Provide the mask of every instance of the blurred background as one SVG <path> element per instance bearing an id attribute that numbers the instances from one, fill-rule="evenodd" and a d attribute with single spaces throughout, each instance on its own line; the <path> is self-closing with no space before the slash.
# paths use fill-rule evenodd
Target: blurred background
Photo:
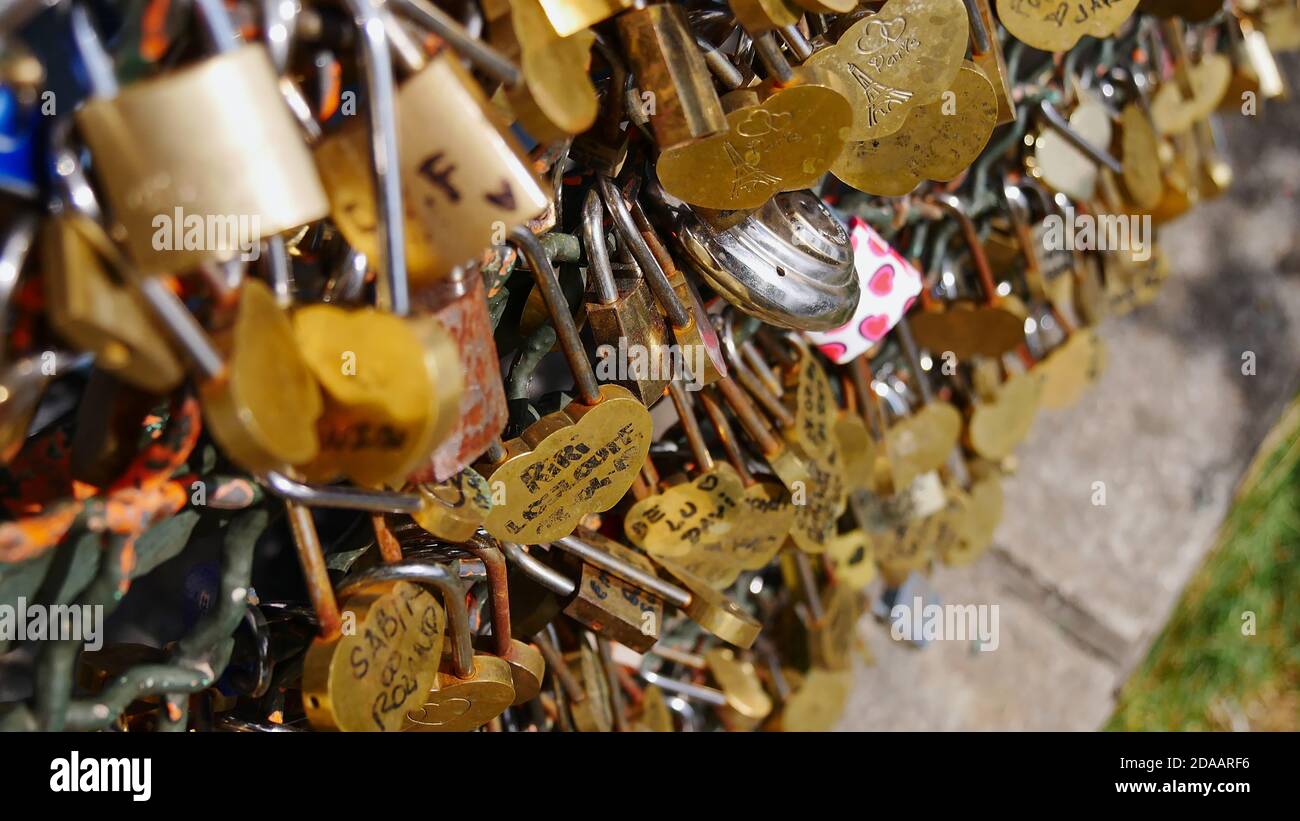
<path id="1" fill-rule="evenodd" d="M 1070 411 L 1041 413 L 1014 475 L 1005 481 L 1006 511 L 993 548 L 971 568 L 938 569 L 927 583 L 942 604 L 999 604 L 1000 647 L 981 653 L 968 643 L 938 642 L 920 648 L 890 639 L 887 626 L 866 619 L 859 627 L 866 654 L 840 728 L 856 730 L 1300 730 L 1300 406 L 1293 404 L 1300 378 L 1300 59 L 1282 54 L 1292 99 L 1260 107 L 1256 117 L 1229 111 L 1219 117 L 1235 176 L 1233 189 L 1160 230 L 1160 240 L 1169 255 L 1172 275 L 1153 304 L 1102 326 L 1110 363 L 1098 386 Z M 1104 487 L 1105 505 L 1094 504 L 1097 487 Z"/>

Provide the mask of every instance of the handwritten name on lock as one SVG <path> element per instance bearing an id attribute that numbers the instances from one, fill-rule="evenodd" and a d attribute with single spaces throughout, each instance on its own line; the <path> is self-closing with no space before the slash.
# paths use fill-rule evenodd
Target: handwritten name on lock
<path id="1" fill-rule="evenodd" d="M 504 481 L 508 490 L 506 503 L 495 508 L 488 521 L 489 529 L 500 537 L 539 543 L 570 534 L 582 515 L 607 509 L 619 499 L 627 485 L 619 477 L 634 475 L 644 461 L 649 448 L 649 432 L 644 425 L 630 422 L 614 427 L 612 433 L 591 444 L 586 440 L 606 427 L 593 416 L 607 409 L 598 407 L 583 418 L 576 427 L 556 433 L 554 445 L 548 436 L 533 453 L 536 458 L 519 461 L 517 481 L 511 481 L 506 472 L 512 472 L 513 460 L 492 476 L 493 481 Z"/>
<path id="2" fill-rule="evenodd" d="M 400 726 L 406 712 L 431 686 L 440 650 L 445 620 L 444 612 L 435 598 L 419 587 L 408 583 L 398 583 L 391 591 L 379 597 L 369 609 L 358 632 L 343 639 L 346 663 L 344 676 L 335 699 L 337 712 L 348 716 L 364 706 L 376 730 L 393 730 Z M 354 697 L 359 702 L 350 709 L 348 704 Z"/>
<path id="3" fill-rule="evenodd" d="M 685 556 L 704 541 L 706 545 L 716 544 L 732 530 L 731 519 L 744 497 L 744 485 L 730 465 L 720 466 L 688 483 L 678 485 L 661 494 L 640 501 L 630 509 L 625 519 L 625 530 L 630 540 L 652 554 L 671 557 Z"/>
<path id="4" fill-rule="evenodd" d="M 827 357 L 837 364 L 846 364 L 870 350 L 892 330 L 909 310 L 921 291 L 923 283 L 920 273 L 872 227 L 860 219 L 854 217 L 850 223 L 850 236 L 854 251 L 854 262 L 861 286 L 861 299 L 853 318 L 843 326 L 826 332 L 805 332 L 805 337 Z"/>

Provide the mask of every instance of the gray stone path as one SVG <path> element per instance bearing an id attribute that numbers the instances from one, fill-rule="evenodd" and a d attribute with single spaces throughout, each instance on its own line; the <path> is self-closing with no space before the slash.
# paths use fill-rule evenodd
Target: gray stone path
<path id="1" fill-rule="evenodd" d="M 1043 413 L 1019 454 L 1019 471 L 1004 483 L 1008 508 L 994 546 L 973 568 L 937 570 L 930 581 L 945 603 L 1000 605 L 1000 648 L 981 654 L 964 643 L 936 643 L 918 650 L 891 640 L 885 627 L 868 617 L 859 627 L 877 662 L 857 669 L 855 690 L 840 726 L 844 729 L 907 730 L 1091 730 L 1107 721 L 1115 692 L 1146 651 L 1211 544 L 1243 469 L 1300 382 L 1300 100 L 1264 108 L 1258 117 L 1228 116 L 1223 123 L 1236 176 L 1235 189 L 1163 230 L 1160 240 L 1170 255 L 1173 275 L 1155 304 L 1102 327 L 1111 359 L 1099 386 L 1070 411 Z M 1293 90 L 1300 96 L 1300 62 L 1291 54 L 1285 63 Z M 1106 507 L 1092 505 L 1093 482 L 1106 483 Z M 1256 354 L 1257 375 L 1242 375 L 1242 354 Z"/>

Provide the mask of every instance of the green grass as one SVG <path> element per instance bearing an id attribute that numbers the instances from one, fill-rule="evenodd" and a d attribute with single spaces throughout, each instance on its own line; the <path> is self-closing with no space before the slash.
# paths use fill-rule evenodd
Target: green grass
<path id="1" fill-rule="evenodd" d="M 1296 399 L 1265 442 L 1240 487 L 1233 506 L 1222 527 L 1217 546 L 1188 585 L 1171 618 L 1148 655 L 1123 688 L 1107 730 L 1300 730 L 1300 401 Z M 1255 613 L 1255 635 L 1243 635 L 1243 612 Z"/>

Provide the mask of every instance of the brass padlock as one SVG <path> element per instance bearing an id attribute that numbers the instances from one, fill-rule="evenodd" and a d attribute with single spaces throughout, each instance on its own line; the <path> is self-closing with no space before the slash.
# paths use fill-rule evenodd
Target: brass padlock
<path id="1" fill-rule="evenodd" d="M 545 661 L 537 648 L 512 637 L 510 603 L 506 561 L 499 547 L 488 535 L 476 535 L 465 542 L 463 548 L 484 562 L 491 597 L 490 602 L 492 617 L 492 643 L 494 655 L 506 661 L 510 667 L 515 694 L 513 704 L 519 704 L 534 698 L 540 691 L 546 667 Z"/>
<path id="2" fill-rule="evenodd" d="M 124 228 L 128 252 L 143 274 L 184 271 L 256 249 L 258 241 L 326 217 L 330 208 L 309 152 L 279 91 L 279 80 L 264 45 L 239 45 L 222 5 L 208 0 L 197 4 L 218 54 L 176 71 L 127 86 L 118 93 L 110 59 L 96 39 L 84 9 L 73 7 L 73 31 L 93 84 L 93 97 L 73 115 L 95 161 L 95 169 L 117 220 Z M 203 239 L 193 243 L 196 226 Z"/>
<path id="3" fill-rule="evenodd" d="M 383 565 L 354 579 L 341 590 L 355 629 L 344 632 L 343 616 L 331 585 L 311 511 L 299 504 L 287 502 L 287 508 L 297 551 L 319 626 L 319 633 L 308 649 L 303 662 L 303 706 L 309 720 L 316 729 L 348 731 L 393 731 L 402 728 L 408 710 L 415 706 L 433 684 L 443 644 L 444 609 L 434 597 L 417 585 L 426 580 L 415 574 L 401 575 L 404 565 Z M 447 610 L 465 606 L 461 596 L 445 596 Z"/>
<path id="4" fill-rule="evenodd" d="M 537 177 L 503 119 L 453 53 L 443 48 L 416 70 L 396 91 L 398 160 L 402 182 L 408 279 L 416 285 L 448 276 L 458 267 L 476 259 L 490 246 L 500 243 L 510 230 L 544 214 L 551 201 L 545 184 Z M 368 137 L 363 123 L 354 123 L 322 139 L 315 148 L 316 161 L 327 190 L 332 216 L 349 243 L 373 260 L 383 239 L 377 234 L 375 193 L 370 173 Z M 429 129 L 428 123 L 439 123 L 438 129 Z"/>
<path id="5" fill-rule="evenodd" d="M 500 435 L 508 419 L 508 410 L 491 321 L 489 316 L 482 277 L 475 271 L 458 270 L 444 279 L 417 287 L 412 293 L 412 306 L 418 314 L 430 314 L 450 335 L 458 348 L 463 384 L 458 411 L 451 428 L 443 437 L 427 463 L 409 477 L 410 482 L 445 481 L 480 457 Z"/>
<path id="6" fill-rule="evenodd" d="M 48 318 L 56 332 L 75 347 L 95 354 L 98 367 L 139 388 L 158 394 L 169 393 L 184 379 L 184 368 L 137 292 L 114 279 L 88 242 L 80 235 L 69 218 L 53 217 L 42 228 L 42 280 Z"/>
<path id="7" fill-rule="evenodd" d="M 571 671 L 576 670 L 573 674 L 583 691 L 584 698 L 570 702 L 570 711 L 575 729 L 579 732 L 612 732 L 615 720 L 611 702 L 612 696 L 609 682 L 600 656 L 584 637 L 580 637 L 579 649 L 566 654 L 563 659 Z"/>
<path id="8" fill-rule="evenodd" d="M 588 326 L 595 344 L 598 362 L 612 366 L 613 381 L 631 391 L 648 407 L 658 401 L 672 378 L 664 319 L 654 305 L 645 278 L 638 272 L 615 278 L 606 247 L 600 198 L 594 188 L 589 190 L 583 208 L 583 243 L 587 253 L 589 290 L 584 299 Z"/>
<path id="9" fill-rule="evenodd" d="M 595 120 L 598 110 L 597 95 L 589 75 L 591 47 L 596 35 L 583 29 L 567 36 L 559 35 L 546 15 L 540 0 L 509 0 L 513 40 L 518 47 L 523 83 L 503 90 L 517 121 L 534 138 L 543 143 L 550 143 L 587 130 Z"/>
<path id="10" fill-rule="evenodd" d="M 723 107 L 681 6 L 675 3 L 653 3 L 642 8 L 632 9 L 617 16 L 616 21 L 629 66 L 635 77 L 640 92 L 650 94 L 655 106 L 648 120 L 660 151 L 727 131 L 728 125 Z"/>
<path id="11" fill-rule="evenodd" d="M 649 449 L 652 423 L 648 410 L 627 390 L 615 385 L 599 385 L 587 359 L 555 271 L 537 238 L 523 228 L 511 232 L 511 241 L 527 259 L 574 376 L 578 398 L 556 413 L 548 414 L 524 430 L 518 439 L 506 441 L 501 460 L 480 463 L 478 470 L 492 483 L 503 483 L 505 501 L 494 507 L 484 527 L 498 539 L 529 544 L 545 543 L 573 532 L 584 515 L 605 511 L 617 504 L 634 480 Z"/>
<path id="12" fill-rule="evenodd" d="M 677 342 L 678 350 L 689 372 L 689 378 L 699 385 L 708 385 L 726 376 L 727 372 L 718 337 L 693 286 L 675 264 L 670 253 L 660 240 L 644 212 L 634 200 L 630 209 L 621 192 L 610 179 L 603 178 L 598 181 L 602 198 L 609 213 L 620 241 L 625 244 L 649 285 Z"/>
<path id="13" fill-rule="evenodd" d="M 542 601 L 529 601 L 544 617 L 530 622 L 529 626 L 538 628 L 561 612 L 592 630 L 639 652 L 647 650 L 659 640 L 664 604 L 661 598 L 630 582 L 588 562 L 579 563 L 577 580 L 557 568 L 559 562 L 545 563 L 516 544 L 504 542 L 502 547 L 513 568 L 539 591 L 522 590 L 523 586 L 515 586 L 513 574 L 511 594 L 532 599 L 540 592 Z M 622 558 L 631 566 L 653 577 L 653 569 L 639 553 L 623 548 Z"/>
<path id="14" fill-rule="evenodd" d="M 585 563 L 646 591 L 681 610 L 701 628 L 722 640 L 741 648 L 751 647 L 761 631 L 761 624 L 735 601 L 717 592 L 706 582 L 671 560 L 660 557 L 650 559 L 654 564 L 676 579 L 680 585 L 667 582 L 644 569 L 634 558 L 643 556 L 590 530 L 580 529 L 575 535 L 555 540 L 552 545 L 576 556 Z"/>
<path id="15" fill-rule="evenodd" d="M 1019 347 L 1024 341 L 1024 321 L 1002 306 L 1003 299 L 997 288 L 975 224 L 965 212 L 962 203 L 954 196 L 946 196 L 935 200 L 936 204 L 955 220 L 971 257 L 982 293 L 979 303 L 960 302 L 946 310 L 924 310 L 914 312 L 909 320 L 911 330 L 920 346 L 934 353 L 952 352 L 960 361 L 979 355 L 998 356 Z"/>
<path id="16" fill-rule="evenodd" d="M 642 652 L 654 645 L 659 638 L 663 616 L 663 600 L 633 584 L 589 563 L 583 561 L 573 598 L 566 603 L 562 612 L 601 635 Z M 602 540 L 601 546 L 622 560 L 644 572 L 654 575 L 654 566 L 645 557 L 616 543 Z M 584 534 L 585 540 L 590 540 L 591 534 Z"/>
<path id="17" fill-rule="evenodd" d="M 510 665 L 502 658 L 473 652 L 463 584 L 444 565 L 416 560 L 404 560 L 396 563 L 381 564 L 360 573 L 346 584 L 344 589 L 367 589 L 378 583 L 418 584 L 432 586 L 442 594 L 450 643 L 450 655 L 431 677 L 432 686 L 416 691 L 412 686 L 415 682 L 393 684 L 392 692 L 401 696 L 401 703 L 392 707 L 389 712 L 398 711 L 401 730 L 457 732 L 473 730 L 497 716 L 513 703 L 515 696 Z"/>

